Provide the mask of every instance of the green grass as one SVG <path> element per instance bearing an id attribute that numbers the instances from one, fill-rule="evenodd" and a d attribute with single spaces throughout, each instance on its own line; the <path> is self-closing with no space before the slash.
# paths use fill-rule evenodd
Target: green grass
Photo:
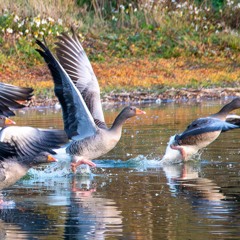
<path id="1" fill-rule="evenodd" d="M 7 61 L 9 56 L 16 56 L 17 61 L 21 61 L 26 65 L 31 66 L 41 59 L 35 50 L 36 46 L 35 39 L 45 37 L 51 47 L 58 34 L 69 29 L 72 25 L 81 36 L 81 40 L 84 40 L 84 46 L 92 61 L 106 61 L 110 58 L 127 58 L 136 57 L 141 58 L 145 56 L 155 58 L 176 58 L 182 56 L 195 56 L 199 58 L 206 56 L 210 57 L 225 56 L 235 59 L 239 56 L 240 44 L 239 30 L 240 26 L 240 7 L 237 0 L 233 1 L 229 5 L 224 1 L 211 0 L 207 1 L 168 1 L 151 6 L 153 1 L 121 1 L 122 5 L 117 4 L 117 1 L 106 1 L 102 0 L 54 1 L 29 0 L 27 5 L 25 0 L 19 0 L 12 3 L 0 0 L 0 9 L 3 13 L 0 17 L 0 63 Z"/>

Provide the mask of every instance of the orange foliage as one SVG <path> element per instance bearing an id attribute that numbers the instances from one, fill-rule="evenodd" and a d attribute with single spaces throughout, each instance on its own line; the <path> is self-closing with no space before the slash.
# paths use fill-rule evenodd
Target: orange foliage
<path id="1" fill-rule="evenodd" d="M 228 59 L 213 59 L 203 58 L 199 59 L 193 58 L 157 59 L 151 60 L 146 58 L 144 59 L 112 59 L 103 63 L 92 63 L 96 75 L 99 81 L 100 86 L 103 91 L 106 87 L 111 87 L 114 89 L 116 87 L 144 87 L 165 86 L 169 87 L 190 86 L 194 85 L 196 87 L 209 84 L 221 84 L 222 82 L 230 84 L 230 85 L 236 81 L 240 81 L 240 70 L 239 63 L 234 63 Z M 45 65 L 36 66 L 28 68 L 13 62 L 10 66 L 1 66 L 0 75 L 0 81 L 22 86 L 28 86 L 38 90 L 45 89 L 52 89 L 53 85 L 49 71 Z"/>
<path id="2" fill-rule="evenodd" d="M 228 81 L 232 82 L 240 80 L 240 66 L 236 67 L 230 60 L 224 59 L 200 59 L 191 59 L 176 58 L 172 59 L 156 59 L 152 60 L 146 59 L 124 59 L 112 61 L 109 63 L 97 63 L 93 64 L 97 76 L 100 82 L 100 87 L 113 86 L 129 86 L 135 87 L 139 86 L 144 87 L 150 87 L 156 85 L 163 85 L 175 87 L 188 85 L 192 85 L 193 80 L 200 85 L 204 82 L 214 84 L 220 84 L 221 82 Z"/>
<path id="3" fill-rule="evenodd" d="M 53 83 L 50 76 L 48 69 L 44 66 L 35 66 L 31 68 L 22 65 L 22 64 L 14 62 L 15 61 L 10 61 L 9 60 L 8 65 L 2 65 L 0 69 L 0 81 L 3 82 L 16 85 L 18 86 L 31 87 L 37 90 L 49 89 L 53 89 Z"/>

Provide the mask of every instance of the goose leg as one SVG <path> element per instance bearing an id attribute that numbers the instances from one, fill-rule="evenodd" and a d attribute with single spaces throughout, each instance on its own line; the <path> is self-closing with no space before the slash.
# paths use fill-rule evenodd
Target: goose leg
<path id="1" fill-rule="evenodd" d="M 186 160 L 187 159 L 187 155 L 183 148 L 181 146 L 171 145 L 170 146 L 171 148 L 175 150 L 179 150 L 182 156 L 183 160 Z"/>
<path id="2" fill-rule="evenodd" d="M 15 203 L 12 201 L 5 201 L 2 199 L 0 199 L 0 209 L 1 209 L 6 207 L 15 206 Z"/>
<path id="3" fill-rule="evenodd" d="M 96 164 L 94 163 L 90 160 L 85 159 L 81 159 L 76 162 L 72 162 L 71 164 L 71 168 L 74 173 L 76 172 L 76 168 L 80 165 L 85 164 L 89 165 L 91 167 L 96 167 Z"/>

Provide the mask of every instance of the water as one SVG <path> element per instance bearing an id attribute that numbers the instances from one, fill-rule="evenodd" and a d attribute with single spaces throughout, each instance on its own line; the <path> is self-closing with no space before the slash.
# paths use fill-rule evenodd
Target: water
<path id="1" fill-rule="evenodd" d="M 56 164 L 49 165 L 46 169 L 31 170 L 28 176 L 2 192 L 4 198 L 8 204 L 1 207 L 0 212 L 0 239 L 148 239 L 239 239 L 240 210 L 240 187 L 239 130 L 223 133 L 219 138 L 199 155 L 196 160 L 188 163 L 162 167 L 159 162 L 164 153 L 169 137 L 184 130 L 189 123 L 198 117 L 203 116 L 216 112 L 226 102 L 218 101 L 199 103 L 166 103 L 159 105 L 145 105 L 140 107 L 147 111 L 147 115 L 128 120 L 124 128 L 122 139 L 114 150 L 94 162 L 98 165 L 96 169 L 83 169 L 81 174 L 74 176 L 69 172 L 69 160 L 63 158 Z M 62 128 L 61 112 L 54 109 L 28 109 L 19 111 L 14 119 L 19 125 L 27 125 L 48 128 Z M 112 106 L 104 106 L 106 122 L 110 124 L 123 106 Z"/>

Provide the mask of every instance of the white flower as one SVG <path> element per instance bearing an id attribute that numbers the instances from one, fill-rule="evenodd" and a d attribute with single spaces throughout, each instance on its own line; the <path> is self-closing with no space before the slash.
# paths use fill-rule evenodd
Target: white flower
<path id="1" fill-rule="evenodd" d="M 61 25 L 63 24 L 63 20 L 59 18 L 58 20 L 58 24 Z"/>
<path id="2" fill-rule="evenodd" d="M 8 9 L 4 9 L 3 17 L 4 15 L 5 17 L 9 15 Z"/>
<path id="3" fill-rule="evenodd" d="M 46 24 L 47 22 L 47 20 L 46 19 L 42 19 L 41 24 Z"/>
<path id="4" fill-rule="evenodd" d="M 194 10 L 196 15 L 199 13 L 199 10 L 196 6 Z"/>
<path id="5" fill-rule="evenodd" d="M 19 20 L 19 18 L 16 14 L 13 20 L 15 21 L 13 22 L 18 22 Z"/>
<path id="6" fill-rule="evenodd" d="M 39 16 L 34 18 L 33 19 L 34 24 L 35 23 L 37 27 L 39 27 L 41 23 L 40 17 Z"/>
<path id="7" fill-rule="evenodd" d="M 187 1 L 183 3 L 182 6 L 183 8 L 187 7 L 188 3 Z"/>
<path id="8" fill-rule="evenodd" d="M 118 20 L 113 14 L 112 19 L 113 21 L 117 21 Z"/>
<path id="9" fill-rule="evenodd" d="M 25 34 L 29 33 L 29 30 L 27 28 L 25 31 Z"/>
<path id="10" fill-rule="evenodd" d="M 125 9 L 124 5 L 121 4 L 119 7 L 120 7 L 120 9 L 124 10 Z"/>
<path id="11" fill-rule="evenodd" d="M 9 28 L 8 29 L 7 27 L 6 32 L 11 34 L 12 32 L 13 34 L 13 29 Z"/>
<path id="12" fill-rule="evenodd" d="M 54 19 L 50 17 L 48 17 L 48 21 L 50 22 L 54 22 Z"/>
<path id="13" fill-rule="evenodd" d="M 44 32 L 42 31 L 39 32 L 40 35 L 44 35 Z"/>
<path id="14" fill-rule="evenodd" d="M 23 20 L 19 23 L 18 24 L 18 28 L 20 28 L 24 25 L 25 21 Z"/>

